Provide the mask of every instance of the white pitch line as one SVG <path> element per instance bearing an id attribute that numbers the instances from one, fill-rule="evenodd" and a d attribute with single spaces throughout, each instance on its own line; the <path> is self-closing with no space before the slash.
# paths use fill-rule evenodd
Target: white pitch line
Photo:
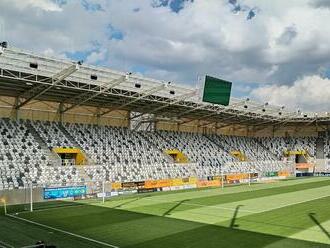
<path id="1" fill-rule="evenodd" d="M 120 248 L 117 246 L 113 245 L 100 241 L 93 239 L 80 235 L 76 234 L 66 231 L 56 228 L 46 225 L 36 222 L 26 219 L 16 216 L 9 214 L 6 215 L 6 216 L 26 222 L 32 224 L 43 227 L 49 229 L 66 234 L 76 237 L 86 240 L 109 247 L 116 248 Z"/>
<path id="2" fill-rule="evenodd" d="M 256 211 L 255 213 L 261 213 L 274 210 L 290 206 L 298 204 L 305 203 L 311 201 L 320 199 L 328 197 L 330 197 L 330 195 L 326 195 L 328 196 L 322 196 L 311 199 L 306 200 L 304 201 L 294 202 L 289 204 L 281 205 L 277 207 L 272 208 L 260 211 Z"/>
<path id="3" fill-rule="evenodd" d="M 329 195 L 325 196 L 317 197 L 316 198 L 310 199 L 303 201 L 295 202 L 288 204 L 278 206 L 273 208 L 269 208 L 261 211 L 256 211 L 244 209 L 240 209 L 239 213 L 240 212 L 243 212 L 255 214 L 261 213 L 278 209 L 285 207 L 291 206 L 297 204 L 299 204 L 307 202 L 324 198 L 329 197 Z M 182 202 L 181 204 L 183 205 L 200 206 L 198 207 L 212 208 L 228 210 L 234 211 L 237 209 L 233 208 L 223 207 L 215 205 L 207 205 L 191 203 Z M 162 203 L 181 203 L 178 201 L 172 201 L 170 202 L 160 201 L 153 199 L 147 198 L 143 198 L 146 200 Z"/>
<path id="4" fill-rule="evenodd" d="M 0 248 L 13 248 L 15 247 L 5 242 L 0 240 Z"/>
<path id="5" fill-rule="evenodd" d="M 213 205 L 206 205 L 193 203 L 189 203 L 176 201 L 164 202 L 166 201 L 160 201 L 148 198 L 143 198 L 146 200 L 148 200 L 160 203 L 181 203 L 181 205 L 195 206 L 202 207 L 213 208 L 227 210 L 235 211 L 237 209 L 233 208 L 230 208 L 224 207 Z M 253 213 L 257 213 L 259 212 L 249 210 L 245 210 L 243 209 L 239 211 L 242 212 Z"/>
<path id="6" fill-rule="evenodd" d="M 75 205 L 64 206 L 54 207 L 45 208 L 37 209 L 33 209 L 33 212 L 39 212 L 46 211 L 55 210 L 69 208 L 76 207 L 89 206 L 91 205 L 81 204 L 77 204 Z M 27 210 L 23 211 L 17 212 L 18 214 L 31 212 L 30 210 Z"/>

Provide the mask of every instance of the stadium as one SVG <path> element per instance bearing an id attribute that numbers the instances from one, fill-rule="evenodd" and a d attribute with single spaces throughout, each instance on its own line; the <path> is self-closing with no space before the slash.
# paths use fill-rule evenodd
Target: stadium
<path id="1" fill-rule="evenodd" d="M 276 1 L 242 0 L 162 0 L 120 1 L 94 0 L 0 0 L 0 248 L 46 247 L 179 248 L 221 247 L 234 248 L 291 248 L 330 247 L 330 127 L 329 96 L 330 75 L 329 22 L 330 4 L 322 0 Z"/>
<path id="2" fill-rule="evenodd" d="M 104 68 L 85 65 L 80 61 L 67 61 L 34 54 L 10 47 L 5 41 L 2 45 L 0 59 L 1 81 L 0 86 L 1 98 L 0 195 L 2 200 L 0 233 L 2 247 L 30 247 L 39 240 L 57 247 L 202 247 L 206 246 L 251 247 L 327 247 L 329 243 L 329 194 L 330 180 L 328 127 L 330 118 L 327 114 L 289 112 L 282 107 L 254 102 L 248 99 L 231 99 L 228 106 L 206 102 L 207 88 L 212 87 L 212 93 L 220 91 L 218 95 L 211 95 L 211 100 L 226 101 L 223 80 L 207 77 L 204 86 L 204 95 L 198 90 Z"/>

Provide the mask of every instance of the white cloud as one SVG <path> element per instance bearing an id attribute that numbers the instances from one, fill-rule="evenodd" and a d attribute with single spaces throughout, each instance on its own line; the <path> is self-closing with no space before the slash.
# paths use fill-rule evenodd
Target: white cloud
<path id="1" fill-rule="evenodd" d="M 90 64 L 94 64 L 98 62 L 103 61 L 106 59 L 107 54 L 107 50 L 105 49 L 101 49 L 100 51 L 96 51 L 92 52 L 88 57 L 87 56 L 86 63 Z"/>
<path id="2" fill-rule="evenodd" d="M 68 52 L 93 51 L 86 59 L 87 63 L 100 63 L 124 71 L 142 67 L 146 75 L 169 81 L 173 81 L 195 85 L 198 75 L 209 74 L 240 83 L 235 86 L 240 95 L 248 94 L 248 89 L 260 87 L 260 83 L 267 83 L 271 86 L 262 87 L 252 93 L 257 97 L 274 88 L 276 90 L 280 89 L 283 96 L 292 94 L 291 90 L 301 78 L 305 78 L 309 75 L 323 75 L 330 69 L 330 24 L 330 10 L 324 0 L 313 1 L 309 0 L 278 0 L 274 1 L 254 0 L 237 0 L 240 4 L 259 9 L 256 16 L 250 21 L 246 21 L 246 12 L 238 15 L 233 14 L 227 0 L 196 0 L 187 3 L 179 13 L 175 13 L 168 7 L 153 8 L 151 4 L 153 0 L 132 0 L 120 1 L 92 0 L 88 1 L 102 6 L 102 11 L 86 11 L 79 0 L 72 0 L 60 5 L 50 0 L 2 0 L 0 4 L 1 13 L 0 20 L 4 30 L 0 35 L 10 42 L 9 44 L 47 54 L 65 57 Z M 116 30 L 123 31 L 123 40 L 109 39 L 109 23 Z M 317 108 L 313 104 L 307 103 L 300 99 L 293 101 L 288 95 L 285 99 L 288 105 L 300 104 L 307 108 Z M 310 102 L 318 103 L 319 99 Z M 320 108 L 325 106 L 322 101 Z"/>
<path id="3" fill-rule="evenodd" d="M 22 9 L 38 8 L 45 11 L 60 11 L 62 10 L 57 4 L 50 0 L 23 0 L 25 1 L 17 0 L 3 0 L 4 3 L 7 4 L 15 5 L 18 9 Z"/>
<path id="4" fill-rule="evenodd" d="M 280 105 L 284 105 L 292 109 L 296 108 L 296 109 L 300 108 L 317 111 L 328 111 L 330 108 L 330 80 L 326 78 L 322 78 L 317 75 L 312 76 L 307 76 L 294 82 L 293 85 L 268 85 L 262 86 L 256 89 L 252 90 L 251 95 L 252 96 L 263 102 L 268 102 L 272 104 Z"/>
<path id="5" fill-rule="evenodd" d="M 86 11 L 78 0 L 68 1 L 66 5 L 59 6 L 52 1 L 44 0 L 30 0 L 26 1 L 14 0 L 13 1 L 5 0 L 0 2 L 0 10 L 6 10 L 2 12 L 0 19 L 3 29 L 2 39 L 8 40 L 10 45 L 31 50 L 38 52 L 42 52 L 48 49 L 52 49 L 58 54 L 66 52 L 72 52 L 84 50 L 90 50 L 92 46 L 92 42 L 96 40 L 104 44 L 107 39 L 106 30 L 108 22 L 107 18 L 108 14 L 104 12 L 99 13 Z M 30 6 L 28 2 L 34 2 Z"/>

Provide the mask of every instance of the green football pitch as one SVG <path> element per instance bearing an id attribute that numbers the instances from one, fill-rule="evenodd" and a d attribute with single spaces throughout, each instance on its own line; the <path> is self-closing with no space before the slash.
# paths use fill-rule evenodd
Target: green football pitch
<path id="1" fill-rule="evenodd" d="M 330 178 L 309 178 L 305 179 L 289 180 L 268 183 L 236 186 L 221 188 L 145 194 L 114 198 L 103 203 L 97 200 L 74 202 L 55 203 L 44 205 L 37 204 L 35 212 L 19 211 L 19 207 L 8 207 L 9 215 L 0 215 L 0 247 L 23 247 L 33 244 L 38 240 L 61 247 L 130 247 L 139 248 L 156 247 L 160 248 L 178 247 L 182 248 L 219 247 L 266 247 L 270 248 L 281 247 L 330 247 Z"/>

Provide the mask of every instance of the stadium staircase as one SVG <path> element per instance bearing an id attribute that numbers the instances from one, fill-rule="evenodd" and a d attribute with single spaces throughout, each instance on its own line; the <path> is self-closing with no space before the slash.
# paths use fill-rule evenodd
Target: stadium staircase
<path id="1" fill-rule="evenodd" d="M 172 163 L 174 163 L 175 162 L 173 158 L 169 155 L 167 154 L 161 149 L 159 147 L 155 142 L 153 138 L 149 137 L 148 134 L 149 132 L 140 131 L 139 133 L 142 138 L 146 141 L 148 142 L 154 147 L 162 153 L 167 162 Z M 158 134 L 156 133 L 158 132 L 153 132 L 158 138 L 162 140 L 166 143 L 168 143 L 165 139 Z"/>
<path id="2" fill-rule="evenodd" d="M 233 157 L 237 158 L 240 162 L 247 162 L 248 160 L 247 156 L 241 151 L 233 150 L 235 151 L 231 151 L 230 153 Z"/>
<path id="3" fill-rule="evenodd" d="M 209 141 L 222 150 L 227 151 L 225 152 L 230 153 L 230 151 L 228 151 L 224 148 L 225 147 L 219 144 L 219 143 L 214 141 L 210 136 L 204 134 L 203 136 L 207 138 Z"/>
<path id="4" fill-rule="evenodd" d="M 30 132 L 34 138 L 38 143 L 42 149 L 43 150 L 44 150 L 46 155 L 48 155 L 48 157 L 50 160 L 52 165 L 56 166 L 60 166 L 61 164 L 61 159 L 58 154 L 55 153 L 50 150 L 47 145 L 39 134 L 31 124 L 28 120 L 26 123 L 25 122 L 27 128 Z"/>
<path id="5" fill-rule="evenodd" d="M 325 157 L 325 150 L 324 152 L 325 142 L 324 137 L 320 136 L 322 137 L 318 136 L 320 137 L 317 137 L 316 142 L 316 159 L 324 159 Z"/>
<path id="6" fill-rule="evenodd" d="M 270 150 L 257 139 L 255 139 L 255 142 L 264 150 L 273 157 L 274 160 L 280 160 L 280 158 L 274 153 Z"/>
<path id="7" fill-rule="evenodd" d="M 232 157 L 238 160 L 239 162 L 239 159 L 235 156 L 233 156 L 229 150 L 225 149 L 225 147 L 220 144 L 212 139 L 213 138 L 209 136 L 204 134 L 203 136 L 205 137 L 212 143 L 220 149 L 224 151 L 230 155 Z"/>

